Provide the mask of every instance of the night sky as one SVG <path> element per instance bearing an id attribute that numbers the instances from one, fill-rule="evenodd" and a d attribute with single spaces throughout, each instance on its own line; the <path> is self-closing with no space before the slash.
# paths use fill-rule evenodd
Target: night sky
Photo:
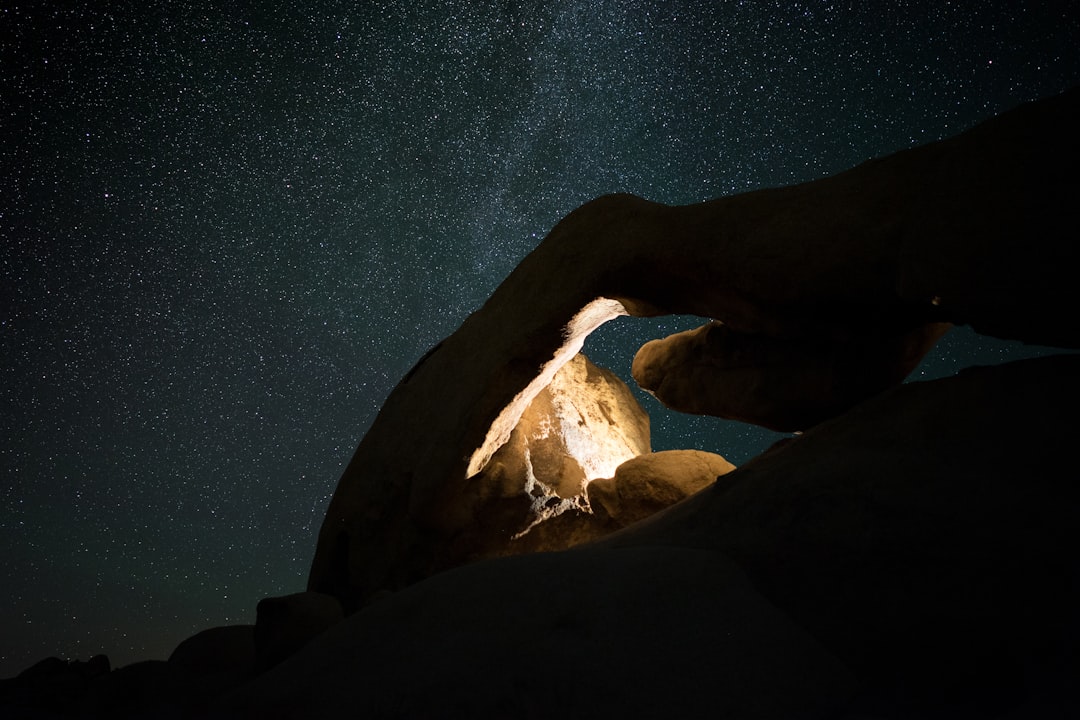
<path id="1" fill-rule="evenodd" d="M 1080 19 L 1068 2 L 631 2 L 620 0 L 353 3 L 14 2 L 0 8 L 0 678 L 49 655 L 83 659 L 105 651 L 115 665 L 167 656 L 180 640 L 208 626 L 253 622 L 259 598 L 303 590 L 319 524 L 342 469 L 394 384 L 428 348 L 455 330 L 561 217 L 594 196 L 620 191 L 677 204 L 820 178 L 871 158 L 951 135 L 1026 100 L 1052 95 L 1080 82 Z M 743 463 L 779 436 L 717 419 L 674 417 L 647 397 L 656 449 L 698 446 Z M 700 324 L 694 318 L 621 319 L 592 336 L 585 351 L 626 378 L 633 349 L 644 340 Z M 954 331 L 914 378 L 1039 352 Z"/>

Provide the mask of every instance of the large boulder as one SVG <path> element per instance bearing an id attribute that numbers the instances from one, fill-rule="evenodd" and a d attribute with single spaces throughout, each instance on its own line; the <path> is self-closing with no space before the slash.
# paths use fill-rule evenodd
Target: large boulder
<path id="1" fill-rule="evenodd" d="M 64 660 L 57 657 L 48 657 L 23 670 L 14 678 L 0 679 L 0 706 L 7 717 L 8 712 L 17 717 L 24 711 L 28 717 L 47 713 L 69 714 L 81 709 L 85 704 L 89 690 L 95 681 L 111 672 L 111 663 L 106 655 L 97 655 L 87 660 Z"/>
<path id="2" fill-rule="evenodd" d="M 1080 90 L 1023 106 L 950 139 L 869 162 L 836 176 L 797 186 L 753 192 L 694 205 L 670 207 L 624 195 L 599 198 L 567 216 L 461 327 L 418 363 L 394 389 L 345 470 L 328 508 L 309 578 L 309 588 L 337 595 L 350 611 L 381 590 L 401 588 L 457 562 L 439 554 L 477 521 L 484 494 L 473 486 L 531 402 L 580 348 L 589 332 L 614 316 L 683 313 L 713 318 L 735 333 L 733 342 L 705 344 L 711 366 L 725 367 L 725 357 L 766 336 L 777 362 L 754 369 L 755 396 L 770 399 L 763 407 L 744 401 L 744 393 L 711 388 L 704 412 L 746 418 L 765 425 L 806 428 L 844 411 L 895 382 L 946 323 L 970 324 L 979 332 L 1044 344 L 1080 347 L 1080 322 L 1074 287 L 1080 244 L 1073 241 L 1080 222 L 1080 196 L 1074 175 L 1080 156 Z M 681 341 L 671 341 L 671 350 L 637 362 L 638 375 L 677 378 L 691 369 L 684 361 L 670 362 Z M 743 383 L 743 373 L 718 373 L 702 385 Z M 788 398 L 793 397 L 799 413 L 791 419 Z"/>
<path id="3" fill-rule="evenodd" d="M 888 328 L 882 334 L 869 331 L 840 341 L 826 335 L 801 338 L 775 338 L 767 335 L 741 333 L 716 320 L 700 327 L 646 343 L 635 354 L 631 370 L 634 380 L 669 408 L 686 413 L 721 416 L 762 425 L 778 431 L 798 431 L 843 411 L 861 400 L 900 382 L 916 367 L 924 355 L 951 326 L 946 323 L 929 323 L 898 335 Z"/>
<path id="4" fill-rule="evenodd" d="M 215 627 L 204 630 L 184 640 L 173 650 L 168 659 L 169 664 L 188 676 L 194 678 L 222 674 L 250 675 L 254 673 L 255 663 L 254 626 L 250 625 L 236 625 Z"/>
<path id="5" fill-rule="evenodd" d="M 183 703 L 188 707 L 201 707 L 222 694 L 252 679 L 257 671 L 256 652 L 254 640 L 254 625 L 234 625 L 208 628 L 182 641 L 171 653 L 167 662 L 179 678 L 178 682 L 183 688 Z"/>
<path id="6" fill-rule="evenodd" d="M 256 624 L 251 635 L 252 651 L 257 669 L 261 671 L 273 666 L 296 653 L 312 639 L 342 620 L 344 616 L 340 602 L 333 596 L 309 591 L 276 597 L 265 598 L 258 603 Z"/>

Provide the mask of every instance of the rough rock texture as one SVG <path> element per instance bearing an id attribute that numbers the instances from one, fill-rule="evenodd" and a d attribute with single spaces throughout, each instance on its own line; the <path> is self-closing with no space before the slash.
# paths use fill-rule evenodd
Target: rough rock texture
<path id="1" fill-rule="evenodd" d="M 565 549 L 596 540 L 647 517 L 682 500 L 716 481 L 717 477 L 732 470 L 734 466 L 718 455 L 694 450 L 679 450 L 639 455 L 619 465 L 612 478 L 600 478 L 588 483 L 585 495 L 564 511 L 536 525 L 512 540 L 505 554 L 520 554 Z"/>
<path id="2" fill-rule="evenodd" d="M 609 518 L 617 528 L 630 525 L 674 504 L 714 483 L 717 478 L 734 470 L 735 466 L 717 454 L 694 450 L 673 450 L 642 455 L 619 465 L 613 478 L 596 480 L 588 486 L 588 498 L 594 513 Z"/>
<path id="3" fill-rule="evenodd" d="M 551 382 L 530 402 L 504 445 L 499 448 L 457 501 L 475 509 L 476 521 L 468 525 L 442 550 L 441 556 L 446 564 L 516 553 L 564 549 L 598 536 L 599 528 L 587 510 L 586 487 L 593 479 L 610 476 L 622 462 L 650 451 L 650 420 L 627 386 L 613 372 L 596 366 L 579 353 L 557 372 Z M 559 529 L 554 532 L 540 526 L 553 522 Z"/>
<path id="4" fill-rule="evenodd" d="M 1080 429 L 1080 357 L 1074 354 L 965 371 L 954 378 L 899 386 L 765 453 L 689 499 L 595 544 L 567 551 L 482 562 L 442 573 L 370 605 L 228 700 L 226 708 L 252 716 L 307 717 L 526 717 L 985 718 L 1078 717 L 1080 706 L 1074 687 L 1080 643 L 1079 484 L 1075 483 L 1073 443 Z"/>
<path id="5" fill-rule="evenodd" d="M 313 638 L 342 620 L 344 616 L 340 602 L 333 596 L 308 591 L 280 597 L 265 598 L 257 604 L 257 618 L 252 638 L 257 667 L 261 670 L 271 667 L 294 654 Z"/>
<path id="6" fill-rule="evenodd" d="M 935 332 L 932 323 L 970 323 L 978 332 L 1050 345 L 1080 347 L 1080 321 L 1073 282 L 1079 254 L 1080 199 L 1075 172 L 1080 156 L 1080 91 L 1025 105 L 954 138 L 873 161 L 832 177 L 798 186 L 754 192 L 691 206 L 668 207 L 625 195 L 592 201 L 566 217 L 462 326 L 424 358 L 394 389 L 342 476 L 321 530 L 308 587 L 338 596 L 350 611 L 381 590 L 402 588 L 458 561 L 439 554 L 478 519 L 475 476 L 509 433 L 525 407 L 596 326 L 616 315 L 695 314 L 720 320 L 732 331 L 713 366 L 764 335 L 776 341 L 768 351 L 783 360 L 755 371 L 756 395 L 772 402 L 757 410 L 738 393 L 710 390 L 709 412 L 745 417 L 767 425 L 789 426 L 784 399 L 794 392 L 799 406 L 797 425 L 807 426 L 836 414 L 896 378 L 895 370 Z M 809 362 L 808 382 L 831 390 L 822 399 L 789 380 Z M 662 355 L 637 365 L 639 374 L 664 376 L 669 365 Z M 850 374 L 847 365 L 819 361 L 825 357 L 857 356 L 864 371 Z M 742 382 L 746 376 L 736 373 L 716 380 Z M 806 357 L 807 342 L 825 348 Z M 724 397 L 736 399 L 729 411 Z"/>

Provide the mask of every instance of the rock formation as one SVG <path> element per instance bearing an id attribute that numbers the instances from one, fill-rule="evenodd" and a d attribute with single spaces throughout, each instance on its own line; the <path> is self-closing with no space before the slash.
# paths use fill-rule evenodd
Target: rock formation
<path id="1" fill-rule="evenodd" d="M 550 383 L 533 398 L 505 442 L 468 486 L 469 494 L 458 500 L 474 509 L 481 520 L 462 529 L 442 551 L 442 558 L 454 558 L 452 563 L 508 554 L 563 549 L 600 536 L 603 526 L 594 520 L 586 490 L 594 479 L 611 477 L 623 462 L 650 452 L 649 418 L 623 382 L 609 370 L 599 368 L 579 353 L 557 372 Z"/>
<path id="2" fill-rule="evenodd" d="M 966 371 L 948 379 L 902 385 L 769 451 L 687 500 L 596 543 L 558 553 L 489 560 L 448 571 L 373 603 L 231 698 L 227 706 L 258 716 L 271 710 L 283 717 L 557 717 L 964 718 L 1075 717 L 1080 709 L 1074 686 L 1080 637 L 1080 574 L 1074 550 L 1080 543 L 1080 487 L 1070 473 L 1080 393 L 1080 356 L 1072 354 Z"/>
<path id="3" fill-rule="evenodd" d="M 451 551 L 455 539 L 479 522 L 489 489 L 481 486 L 482 471 L 508 438 L 528 404 L 578 350 L 587 334 L 614 315 L 698 314 L 724 323 L 644 349 L 635 362 L 635 376 L 675 406 L 787 429 L 808 428 L 897 383 L 948 323 L 965 323 L 999 337 L 1067 347 L 1080 346 L 1080 320 L 1073 288 L 1080 244 L 1074 242 L 1080 207 L 1074 169 L 1080 154 L 1080 92 L 1025 105 L 953 138 L 870 162 L 836 176 L 797 186 L 754 192 L 684 207 L 667 207 L 629 196 L 608 196 L 587 204 L 565 218 L 461 327 L 426 356 L 392 392 L 340 480 L 323 525 L 309 581 L 309 589 L 335 594 L 351 611 L 382 590 L 397 589 L 475 556 Z"/>

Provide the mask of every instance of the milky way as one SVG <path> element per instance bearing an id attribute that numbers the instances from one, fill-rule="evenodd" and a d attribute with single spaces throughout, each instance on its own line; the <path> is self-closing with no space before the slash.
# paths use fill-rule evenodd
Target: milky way
<path id="1" fill-rule="evenodd" d="M 318 526 L 342 468 L 393 385 L 426 350 L 451 332 L 568 211 L 601 193 L 630 192 L 668 204 L 816 179 L 889 152 L 949 136 L 1023 101 L 1058 93 L 1080 80 L 1080 22 L 1067 3 L 986 2 L 857 4 L 822 2 L 498 2 L 317 3 L 27 3 L 0 7 L 0 190 L 0 538 L 6 551 L 0 567 L 0 677 L 50 654 L 82 659 L 104 650 L 116 664 L 166 656 L 179 640 L 207 626 L 252 622 L 257 599 L 303 589 Z M 716 419 L 673 417 L 643 396 L 654 421 L 654 446 L 708 448 L 741 463 L 774 441 L 776 435 Z M 636 342 L 692 326 L 693 318 L 615 322 L 590 339 L 586 352 L 625 376 Z M 945 341 L 915 376 L 948 374 L 963 365 L 1034 353 L 962 333 Z"/>

